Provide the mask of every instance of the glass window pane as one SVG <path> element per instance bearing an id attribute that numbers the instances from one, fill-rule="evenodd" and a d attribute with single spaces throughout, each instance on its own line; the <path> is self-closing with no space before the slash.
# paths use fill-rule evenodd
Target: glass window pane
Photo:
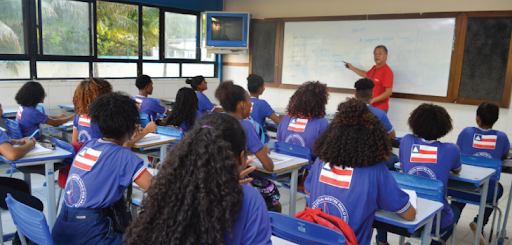
<path id="1" fill-rule="evenodd" d="M 165 58 L 175 58 L 196 59 L 196 50 L 197 44 L 196 40 L 197 30 L 197 16 L 188 14 L 182 14 L 166 12 L 165 15 Z"/>
<path id="2" fill-rule="evenodd" d="M 143 73 L 152 77 L 179 77 L 179 64 L 173 63 L 143 63 Z"/>
<path id="3" fill-rule="evenodd" d="M 205 48 L 201 48 L 201 61 L 215 61 L 216 54 L 211 53 L 209 54 L 207 53 L 207 49 Z"/>
<path id="4" fill-rule="evenodd" d="M 89 77 L 89 62 L 69 62 L 41 61 L 36 63 L 37 69 L 37 77 L 40 78 L 85 78 Z"/>
<path id="5" fill-rule="evenodd" d="M 97 1 L 97 50 L 99 58 L 111 58 L 134 59 L 138 59 L 138 6 L 111 2 Z"/>
<path id="6" fill-rule="evenodd" d="M 24 39 L 24 25 L 22 9 L 22 0 L 11 0 L 7 1 L 0 1 L 0 54 L 25 54 Z"/>
<path id="7" fill-rule="evenodd" d="M 30 72 L 29 61 L 15 61 L 11 60 L 7 61 L 3 60 L 0 60 L 0 79 L 30 79 Z"/>
<path id="8" fill-rule="evenodd" d="M 86 56 L 90 54 L 89 31 L 89 18 L 88 3 L 75 1 L 63 0 L 43 0 L 42 3 L 43 52 L 47 55 L 73 55 Z"/>
<path id="9" fill-rule="evenodd" d="M 159 9 L 150 7 L 143 7 L 143 59 L 159 60 Z"/>
<path id="10" fill-rule="evenodd" d="M 214 64 L 201 64 L 187 63 L 183 63 L 182 66 L 182 77 L 191 77 L 201 75 L 205 77 L 214 77 L 215 71 L 214 72 L 215 66 Z"/>
<path id="11" fill-rule="evenodd" d="M 137 77 L 137 64 L 133 63 L 99 62 L 94 62 L 93 65 L 93 69 L 94 77 L 105 77 L 109 78 L 120 77 L 120 78 L 127 77 Z"/>
<path id="12" fill-rule="evenodd" d="M 202 14 L 201 16 L 202 26 L 201 34 L 202 36 L 201 41 L 202 39 L 201 47 L 205 47 L 206 45 L 206 14 Z M 205 48 L 201 48 L 201 61 L 215 61 L 216 56 L 214 55 L 216 54 L 207 54 L 207 49 Z"/>

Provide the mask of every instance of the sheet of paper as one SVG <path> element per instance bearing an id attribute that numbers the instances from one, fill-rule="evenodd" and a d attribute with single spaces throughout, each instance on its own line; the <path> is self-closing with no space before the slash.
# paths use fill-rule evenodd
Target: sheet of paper
<path id="1" fill-rule="evenodd" d="M 293 158 L 291 157 L 283 156 L 283 155 L 269 154 L 269 158 L 273 161 L 275 167 L 279 165 L 293 160 Z M 253 158 L 253 162 L 254 166 L 261 168 L 263 168 L 263 166 L 256 156 L 252 156 L 251 158 Z"/>
<path id="2" fill-rule="evenodd" d="M 36 143 L 35 147 L 24 156 L 33 156 L 38 155 L 51 154 L 52 152 L 52 150 L 45 148 L 38 143 Z M 14 147 L 18 147 L 21 145 L 14 145 Z"/>
<path id="3" fill-rule="evenodd" d="M 157 134 L 151 133 L 148 134 L 136 143 L 151 141 L 154 140 L 159 140 L 161 136 Z"/>
<path id="4" fill-rule="evenodd" d="M 63 124 L 61 125 L 64 126 L 73 126 L 73 121 L 69 121 Z"/>
<path id="5" fill-rule="evenodd" d="M 412 190 L 402 189 L 402 190 L 408 194 L 410 199 L 409 200 L 412 206 L 416 209 L 417 209 L 417 196 L 416 192 Z"/>

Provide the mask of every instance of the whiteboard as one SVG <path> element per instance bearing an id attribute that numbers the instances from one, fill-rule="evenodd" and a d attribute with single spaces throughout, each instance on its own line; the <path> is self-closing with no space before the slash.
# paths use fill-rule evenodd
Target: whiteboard
<path id="1" fill-rule="evenodd" d="M 447 97 L 451 57 L 455 35 L 455 18 L 434 18 L 428 19 L 370 20 L 346 21 L 285 22 L 282 79 L 282 84 L 292 84 L 299 85 L 307 81 L 319 81 L 325 83 L 330 87 L 353 89 L 356 81 L 362 77 L 345 68 L 343 61 L 350 63 L 356 68 L 367 71 L 371 69 L 375 64 L 373 57 L 374 48 L 378 45 L 385 45 L 388 50 L 388 56 L 387 63 L 394 73 L 394 81 L 393 92 Z"/>

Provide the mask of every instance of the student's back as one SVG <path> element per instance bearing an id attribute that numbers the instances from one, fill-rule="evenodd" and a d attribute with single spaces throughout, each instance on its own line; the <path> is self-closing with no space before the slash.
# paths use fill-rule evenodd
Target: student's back
<path id="1" fill-rule="evenodd" d="M 193 89 L 184 87 L 179 89 L 176 95 L 176 100 L 173 106 L 173 109 L 170 113 L 165 123 L 166 126 L 177 126 L 181 128 L 185 133 L 191 129 L 194 125 L 195 121 L 202 117 L 202 114 L 199 110 L 198 104 L 198 100 Z"/>
<path id="2" fill-rule="evenodd" d="M 329 124 L 328 120 L 324 118 L 316 118 L 316 117 L 311 120 L 298 117 L 285 116 L 281 121 L 280 125 L 279 123 L 276 139 L 279 141 L 290 143 L 306 147 L 313 150 L 313 143 L 318 136 L 322 133 Z"/>
<path id="3" fill-rule="evenodd" d="M 264 81 L 262 77 L 256 74 L 251 74 L 247 77 L 248 85 L 248 90 L 251 96 L 251 103 L 252 105 L 250 115 L 252 119 L 262 126 L 265 137 L 265 142 L 266 144 L 269 140 L 265 126 L 266 120 L 267 117 L 271 119 L 276 125 L 280 125 L 280 119 L 275 113 L 275 112 L 271 107 L 265 100 L 259 99 L 259 97 L 265 90 L 265 86 Z"/>
<path id="4" fill-rule="evenodd" d="M 459 147 L 462 154 L 472 155 L 486 158 L 497 159 L 501 160 L 510 150 L 510 143 L 507 135 L 503 132 L 490 128 L 486 129 L 478 127 L 467 127 L 460 133 L 457 140 L 457 144 Z"/>

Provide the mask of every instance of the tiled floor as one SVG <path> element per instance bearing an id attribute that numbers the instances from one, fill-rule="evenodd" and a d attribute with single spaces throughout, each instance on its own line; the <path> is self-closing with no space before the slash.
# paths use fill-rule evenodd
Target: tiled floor
<path id="1" fill-rule="evenodd" d="M 462 214 L 457 227 L 455 243 L 458 245 L 471 245 L 473 240 L 473 235 L 469 227 L 469 224 L 477 214 L 478 210 L 476 206 L 471 205 L 467 205 Z M 33 174 L 31 175 L 32 183 L 32 193 L 44 203 L 45 207 L 44 213 L 47 215 L 46 204 L 46 187 L 42 186 L 45 181 L 45 177 L 41 175 Z M 4 234 L 15 232 L 15 227 L 12 221 L 9 211 L 3 210 L 1 212 L 1 218 Z M 290 193 L 288 189 L 283 188 L 279 188 L 281 195 L 281 199 L 280 201 L 283 207 L 283 214 L 289 214 L 289 197 Z M 498 205 L 503 212 L 504 215 L 507 203 L 510 187 L 505 185 L 503 197 L 500 200 Z M 296 212 L 302 211 L 305 207 L 306 202 L 304 195 L 299 193 L 297 196 Z M 393 234 L 388 234 L 389 244 L 394 245 L 398 244 L 398 236 Z M 11 168 L 6 164 L 0 163 L 0 176 L 8 176 L 5 171 Z M 512 176 L 508 175 L 506 179 L 502 177 L 502 183 L 508 186 L 511 181 Z M 511 218 L 507 231 L 507 234 L 512 234 L 512 220 Z M 23 178 L 21 172 L 16 172 L 12 177 L 21 179 Z M 503 245 L 512 245 L 512 239 L 506 239 Z M 420 244 L 419 240 L 410 239 L 411 243 L 414 245 Z M 485 234 L 489 234 L 490 224 L 485 227 Z M 56 195 L 60 194 L 60 189 L 57 185 L 56 190 Z M 11 241 L 4 243 L 7 244 L 11 244 Z M 508 217 L 512 218 L 512 213 Z M 376 243 L 373 238 L 373 243 Z"/>

